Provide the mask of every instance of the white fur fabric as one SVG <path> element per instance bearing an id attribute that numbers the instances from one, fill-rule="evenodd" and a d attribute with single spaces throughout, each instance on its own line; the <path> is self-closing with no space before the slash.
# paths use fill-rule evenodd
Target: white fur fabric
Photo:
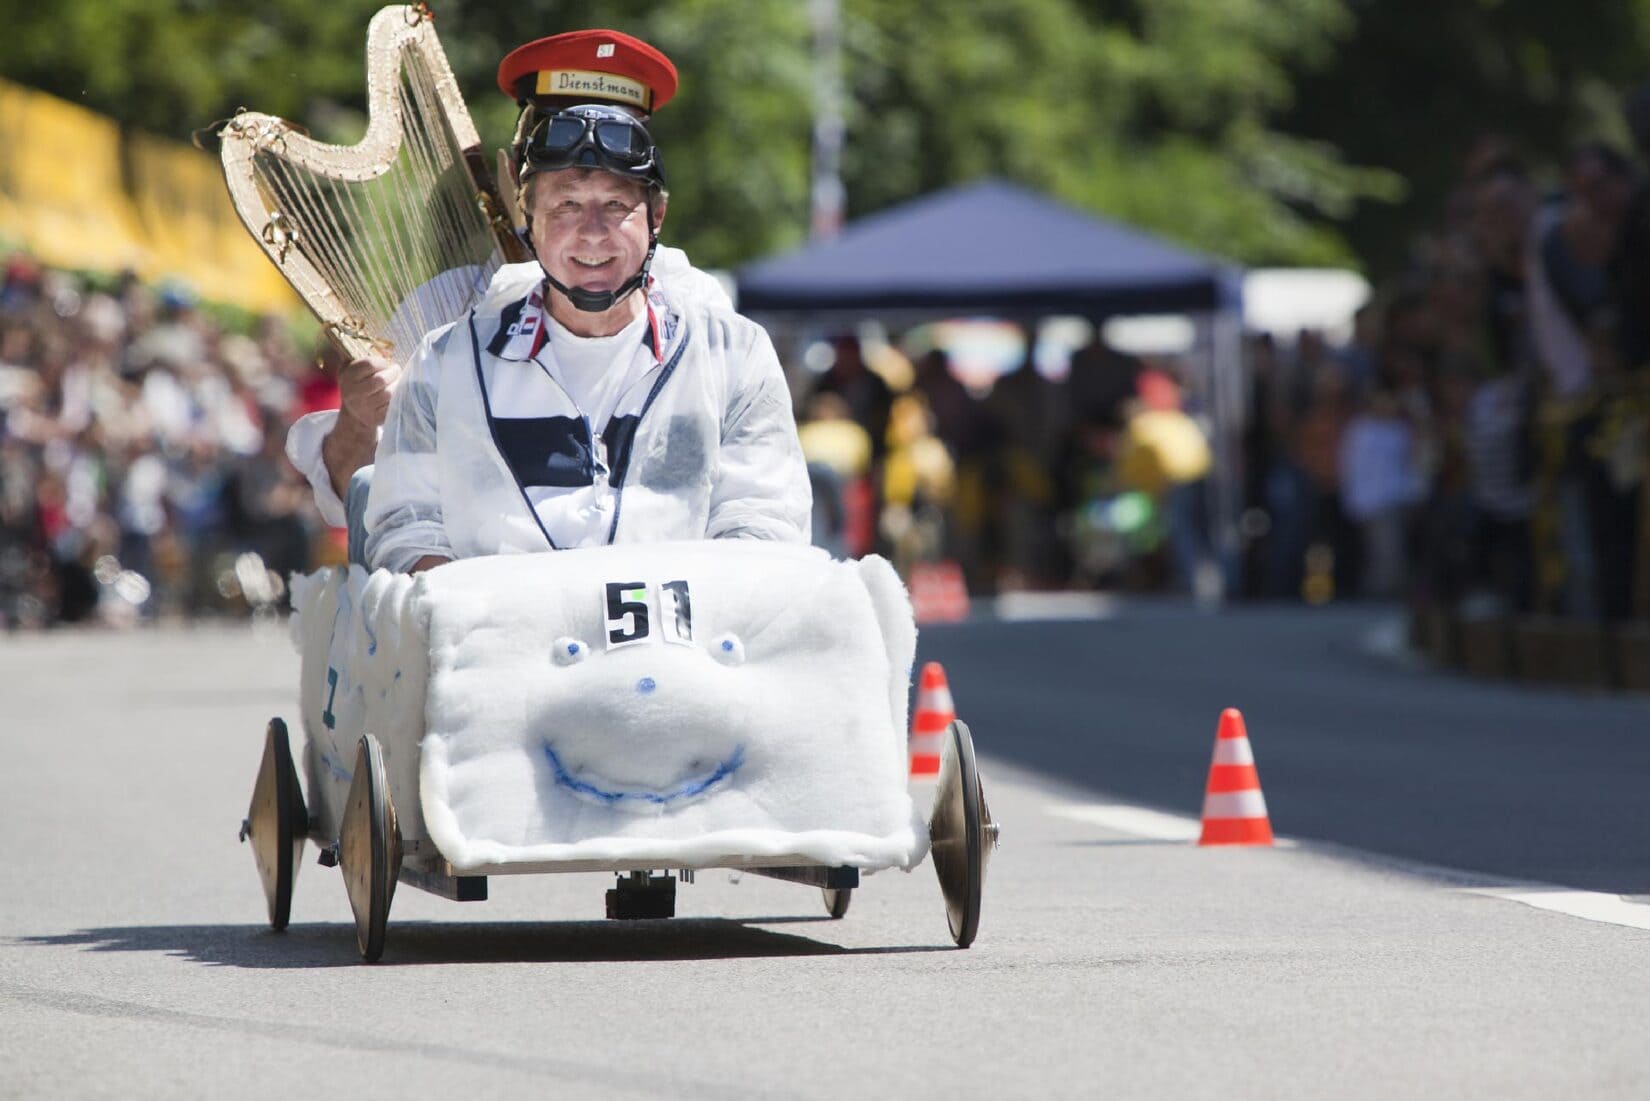
<path id="1" fill-rule="evenodd" d="M 423 736 L 428 664 L 427 630 L 412 577 L 380 570 L 371 574 L 356 566 L 292 577 L 293 633 L 301 655 L 300 706 L 306 738 L 304 761 L 309 809 L 325 836 L 336 839 L 361 735 L 369 730 L 379 738 L 403 837 L 425 837 L 418 792 L 419 744 Z"/>
<path id="2" fill-rule="evenodd" d="M 906 699 L 916 634 L 906 593 L 886 561 L 836 562 L 810 548 L 741 541 L 621 546 L 459 561 L 414 579 L 342 570 L 294 584 L 304 655 L 304 712 L 312 743 L 310 785 L 332 786 L 341 807 L 343 779 L 326 765 L 354 745 L 348 730 L 372 729 L 385 744 L 402 832 L 417 823 L 458 870 L 513 863 L 605 862 L 691 868 L 785 856 L 872 869 L 916 864 L 926 852 L 927 835 L 906 791 Z M 329 688 L 322 662 L 351 666 L 339 679 L 351 689 L 344 711 L 334 695 L 329 728 L 313 705 Z M 409 702 L 427 670 L 421 728 Z M 421 800 L 403 786 L 417 757 Z M 418 820 L 402 809 L 420 802 Z"/>

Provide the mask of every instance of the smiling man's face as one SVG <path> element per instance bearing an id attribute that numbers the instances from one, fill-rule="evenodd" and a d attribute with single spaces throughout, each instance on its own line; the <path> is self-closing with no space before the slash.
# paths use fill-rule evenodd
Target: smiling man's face
<path id="1" fill-rule="evenodd" d="M 573 168 L 533 176 L 528 192 L 528 210 L 532 217 L 532 243 L 541 265 L 564 285 L 596 292 L 614 291 L 637 273 L 647 253 L 650 238 L 645 184 L 597 169 Z M 552 292 L 550 299 L 551 316 L 578 335 L 597 336 L 615 333 L 644 309 L 641 294 L 629 294 L 611 310 L 600 314 L 578 312 L 562 295 Z M 655 224 L 663 222 L 664 202 L 657 199 L 654 205 Z"/>

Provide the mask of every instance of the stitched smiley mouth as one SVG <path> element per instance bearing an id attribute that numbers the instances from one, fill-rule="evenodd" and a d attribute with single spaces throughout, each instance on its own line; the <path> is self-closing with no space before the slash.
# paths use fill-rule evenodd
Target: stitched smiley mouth
<path id="1" fill-rule="evenodd" d="M 704 794 L 733 775 L 744 764 L 744 745 L 738 745 L 726 759 L 695 775 L 688 777 L 665 789 L 649 788 L 620 784 L 597 777 L 598 782 L 574 776 L 548 741 L 543 747 L 557 784 L 569 789 L 579 796 L 609 806 L 645 808 L 669 805 L 694 799 Z"/>

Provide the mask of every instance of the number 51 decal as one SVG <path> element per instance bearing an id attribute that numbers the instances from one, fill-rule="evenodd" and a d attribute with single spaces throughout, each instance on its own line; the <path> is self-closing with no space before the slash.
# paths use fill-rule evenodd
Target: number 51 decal
<path id="1" fill-rule="evenodd" d="M 657 622 L 659 635 L 667 642 L 686 645 L 692 645 L 692 612 L 688 583 L 684 579 L 659 583 L 632 581 L 609 582 L 605 584 L 605 609 L 608 650 L 646 641 L 653 636 L 653 624 Z M 656 622 L 651 612 L 656 606 L 659 613 Z"/>

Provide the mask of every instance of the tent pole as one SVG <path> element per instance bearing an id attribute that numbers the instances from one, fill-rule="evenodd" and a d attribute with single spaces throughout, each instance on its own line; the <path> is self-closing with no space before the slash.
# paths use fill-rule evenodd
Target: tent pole
<path id="1" fill-rule="evenodd" d="M 1242 351 L 1242 317 L 1240 304 L 1228 302 L 1213 315 L 1212 365 L 1218 398 L 1218 439 L 1217 462 L 1220 473 L 1215 534 L 1215 547 L 1221 567 L 1224 599 L 1242 593 L 1244 543 L 1241 533 L 1241 518 L 1246 505 L 1244 498 L 1246 479 L 1243 443 L 1247 410 L 1245 368 Z"/>
<path id="2" fill-rule="evenodd" d="M 1210 589 L 1198 584 L 1197 597 L 1222 603 L 1242 590 L 1242 544 L 1240 532 L 1244 481 L 1242 442 L 1245 416 L 1241 315 L 1228 305 L 1196 316 L 1195 357 L 1206 384 L 1205 394 L 1210 421 L 1210 448 L 1213 462 L 1208 478 L 1206 510 L 1210 545 L 1216 559 L 1215 583 Z"/>

